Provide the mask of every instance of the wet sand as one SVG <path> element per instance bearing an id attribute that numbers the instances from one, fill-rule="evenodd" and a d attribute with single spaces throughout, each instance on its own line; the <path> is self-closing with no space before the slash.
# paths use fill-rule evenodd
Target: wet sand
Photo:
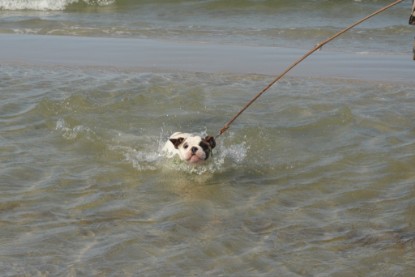
<path id="1" fill-rule="evenodd" d="M 206 44 L 194 42 L 177 42 L 147 39 L 74 37 L 66 36 L 8 35 L 0 35 L 1 50 L 0 59 L 1 64 L 16 64 L 50 66 L 99 67 L 112 67 L 131 70 L 157 72 L 170 72 L 179 71 L 188 72 L 253 74 L 278 75 L 289 65 L 307 52 L 312 47 L 301 49 L 270 47 L 239 46 L 223 44 Z M 415 64 L 412 60 L 410 55 L 401 55 L 378 53 L 349 53 L 324 50 L 315 53 L 290 72 L 290 76 L 319 77 L 326 77 L 381 81 L 386 79 L 390 82 L 415 82 L 414 75 Z"/>

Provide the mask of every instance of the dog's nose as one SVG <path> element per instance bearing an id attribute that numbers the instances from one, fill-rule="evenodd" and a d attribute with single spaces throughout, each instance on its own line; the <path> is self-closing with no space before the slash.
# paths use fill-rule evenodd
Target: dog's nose
<path id="1" fill-rule="evenodd" d="M 192 147 L 191 150 L 192 154 L 195 154 L 198 150 L 198 148 L 196 147 Z"/>

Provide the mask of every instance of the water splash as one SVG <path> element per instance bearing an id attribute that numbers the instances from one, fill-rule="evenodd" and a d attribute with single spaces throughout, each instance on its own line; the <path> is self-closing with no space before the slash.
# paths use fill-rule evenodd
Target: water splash
<path id="1" fill-rule="evenodd" d="M 92 137 L 97 135 L 91 129 L 85 126 L 81 125 L 77 125 L 73 127 L 70 127 L 68 123 L 63 119 L 59 119 L 56 124 L 55 130 L 60 131 L 62 135 L 62 137 L 68 140 L 72 140 L 76 139 L 81 135 L 85 135 L 88 139 L 92 139 Z"/>
<path id="2" fill-rule="evenodd" d="M 117 152 L 122 154 L 126 162 L 131 164 L 133 168 L 137 169 L 139 171 L 151 171 L 158 170 L 161 159 L 161 155 L 156 152 L 151 152 L 141 151 L 129 146 L 110 146 L 110 150 Z"/>
<path id="3" fill-rule="evenodd" d="M 195 166 L 181 161 L 178 157 L 168 158 L 162 153 L 162 149 L 169 135 L 162 129 L 158 136 L 138 135 L 133 135 L 111 130 L 100 130 L 99 133 L 84 125 L 72 125 L 61 118 L 57 120 L 55 129 L 66 140 L 74 141 L 80 138 L 85 139 L 88 143 L 103 144 L 103 151 L 109 151 L 117 156 L 121 156 L 125 162 L 129 164 L 135 169 L 139 171 L 155 171 L 164 169 L 193 174 L 201 175 L 207 173 L 214 173 L 223 172 L 227 168 L 236 166 L 242 164 L 247 156 L 249 148 L 244 141 L 235 145 L 231 136 L 226 140 L 221 140 L 217 142 L 217 146 L 214 150 L 210 159 L 203 164 Z M 79 143 L 85 143 L 80 140 Z"/>
<path id="4" fill-rule="evenodd" d="M 232 144 L 227 146 L 221 141 L 214 150 L 212 157 L 204 164 L 195 166 L 194 165 L 190 165 L 180 160 L 178 157 L 168 158 L 164 156 L 161 150 L 166 142 L 163 138 L 163 130 L 159 137 L 155 137 L 151 140 L 141 144 L 145 149 L 136 149 L 130 146 L 116 146 L 112 147 L 113 150 L 121 152 L 127 162 L 131 164 L 134 168 L 140 171 L 149 170 L 160 170 L 165 169 L 187 173 L 201 175 L 207 173 L 212 173 L 223 172 L 227 167 L 237 165 L 243 163 L 247 155 L 249 148 L 245 142 L 238 144 Z"/>

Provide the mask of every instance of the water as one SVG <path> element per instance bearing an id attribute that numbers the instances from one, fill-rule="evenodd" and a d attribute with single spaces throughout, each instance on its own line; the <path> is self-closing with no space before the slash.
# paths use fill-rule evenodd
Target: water
<path id="1" fill-rule="evenodd" d="M 359 28 L 316 54 L 336 53 L 330 57 L 317 58 L 281 81 L 244 113 L 218 141 L 211 162 L 196 168 L 163 158 L 159 152 L 169 135 L 176 131 L 196 132 L 213 135 L 258 91 L 264 87 L 283 66 L 277 63 L 273 72 L 267 58 L 272 56 L 267 47 L 274 47 L 289 60 L 335 31 L 387 3 L 383 1 L 308 1 L 303 11 L 295 1 L 162 1 L 156 5 L 151 1 L 0 1 L 0 38 L 7 47 L 0 56 L 0 263 L 3 276 L 412 276 L 415 271 L 415 188 L 415 92 L 413 79 L 402 80 L 398 77 L 413 70 L 411 47 L 414 28 L 406 25 L 411 5 L 405 2 Z M 16 38 L 37 43 L 44 41 L 44 51 L 22 52 Z M 142 53 L 125 52 L 124 44 L 141 46 L 142 39 L 155 46 L 154 53 L 147 49 Z M 242 57 L 233 67 L 225 57 L 219 62 L 215 58 L 222 48 Z M 207 59 L 191 67 L 198 45 L 204 45 Z M 335 56 L 333 68 L 315 67 L 320 58 L 324 64 Z M 248 67 L 245 52 L 257 58 L 258 63 Z M 170 53 L 175 54 L 167 68 L 159 65 Z M 163 54 L 157 55 L 159 44 L 166 45 Z M 277 49 L 295 46 L 294 53 Z M 85 49 L 92 54 L 76 53 Z M 108 60 L 96 60 L 107 54 Z"/>

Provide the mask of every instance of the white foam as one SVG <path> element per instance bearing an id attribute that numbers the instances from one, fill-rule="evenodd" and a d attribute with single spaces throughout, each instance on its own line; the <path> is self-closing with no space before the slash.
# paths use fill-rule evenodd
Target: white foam
<path id="1" fill-rule="evenodd" d="M 114 0 L 0 0 L 0 9 L 7 10 L 38 10 L 42 11 L 53 10 L 64 10 L 68 5 L 76 3 L 80 3 L 82 2 L 89 5 L 100 6 L 104 6 L 112 4 L 116 1 Z"/>

